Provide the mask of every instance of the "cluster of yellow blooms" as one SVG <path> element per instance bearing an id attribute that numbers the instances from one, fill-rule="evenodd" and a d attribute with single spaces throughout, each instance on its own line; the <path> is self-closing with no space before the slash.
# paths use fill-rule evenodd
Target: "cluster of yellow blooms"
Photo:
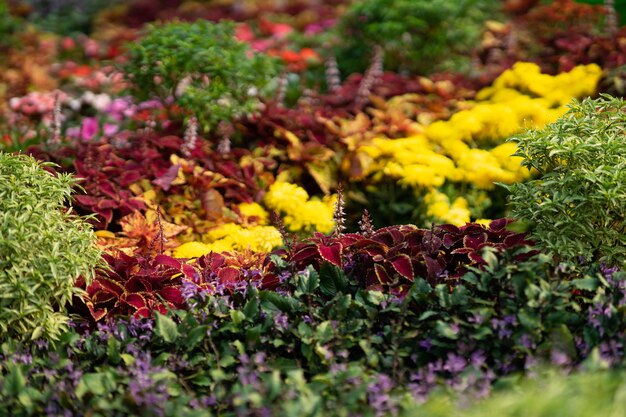
<path id="1" fill-rule="evenodd" d="M 283 244 L 281 233 L 274 227 L 267 225 L 269 215 L 265 208 L 257 203 L 243 203 L 238 206 L 242 219 L 241 224 L 231 223 L 223 224 L 212 229 L 203 235 L 202 242 L 192 241 L 183 244 L 174 250 L 174 256 L 181 258 L 187 258 L 198 257 L 213 252 L 240 251 L 248 249 L 254 252 L 269 252 Z M 333 215 L 336 196 L 328 196 L 322 200 L 310 199 L 308 193 L 302 188 L 294 184 L 282 181 L 276 181 L 269 189 L 265 196 L 264 203 L 268 208 L 284 215 L 284 221 L 287 228 L 295 232 L 301 231 L 308 232 L 314 230 L 324 233 L 331 233 L 334 227 Z"/>
<path id="2" fill-rule="evenodd" d="M 336 195 L 326 196 L 321 200 L 314 198 L 309 199 L 308 193 L 302 188 L 294 184 L 282 181 L 278 181 L 271 185 L 264 199 L 264 203 L 268 208 L 284 215 L 285 226 L 290 230 L 296 232 L 300 231 L 307 232 L 314 230 L 324 233 L 331 233 L 334 227 L 334 222 L 333 218 Z"/>
<path id="3" fill-rule="evenodd" d="M 567 111 L 565 104 L 576 98 L 593 94 L 602 75 L 602 69 L 594 64 L 577 67 L 571 71 L 554 76 L 541 73 L 537 65 L 530 63 L 517 63 L 513 68 L 504 72 L 491 86 L 478 92 L 475 102 L 463 103 L 469 108 L 457 112 L 448 121 L 437 121 L 424 127 L 424 133 L 401 139 L 376 138 L 358 148 L 359 159 L 364 162 L 364 176 L 370 175 L 374 183 L 386 178 L 396 179 L 399 185 L 429 190 L 426 200 L 428 215 L 440 220 L 459 225 L 469 221 L 468 202 L 459 198 L 451 205 L 444 195 L 434 190 L 448 181 L 469 183 L 481 189 L 489 190 L 494 188 L 494 182 L 511 183 L 522 181 L 529 176 L 529 172 L 520 165 L 520 158 L 511 156 L 516 150 L 516 144 L 509 142 L 502 144 L 502 140 L 529 128 L 539 128 L 554 121 Z"/>
<path id="4" fill-rule="evenodd" d="M 203 236 L 203 242 L 194 241 L 185 243 L 174 250 L 174 256 L 181 258 L 189 258 L 202 256 L 211 252 L 242 251 L 248 249 L 254 252 L 269 252 L 283 243 L 280 233 L 275 227 L 266 225 L 268 217 L 267 211 L 257 203 L 243 203 L 239 205 L 239 209 L 244 219 L 244 224 L 227 223 L 212 229 Z"/>

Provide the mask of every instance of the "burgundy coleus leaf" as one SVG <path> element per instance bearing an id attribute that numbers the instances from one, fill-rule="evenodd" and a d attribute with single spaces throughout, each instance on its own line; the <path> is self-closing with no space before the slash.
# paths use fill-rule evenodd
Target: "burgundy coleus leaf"
<path id="1" fill-rule="evenodd" d="M 100 199 L 90 195 L 75 195 L 74 197 L 75 201 L 79 204 L 87 207 L 96 206 L 100 200 Z"/>
<path id="2" fill-rule="evenodd" d="M 486 233 L 481 233 L 474 235 L 468 235 L 464 236 L 463 241 L 464 247 L 469 249 L 476 250 L 483 246 L 487 241 L 488 237 Z"/>
<path id="3" fill-rule="evenodd" d="M 177 178 L 179 171 L 181 167 L 181 164 L 177 164 L 171 166 L 163 175 L 156 179 L 151 182 L 158 186 L 165 191 L 168 191 L 171 187 L 172 182 Z"/>
<path id="4" fill-rule="evenodd" d="M 402 226 L 392 226 L 378 229 L 371 237 L 371 239 L 385 244 L 388 246 L 394 246 L 404 240 L 404 235 L 399 228 Z"/>
<path id="5" fill-rule="evenodd" d="M 134 308 L 137 310 L 147 307 L 148 304 L 145 297 L 143 295 L 135 293 L 127 294 L 122 297 L 121 301 Z"/>
<path id="6" fill-rule="evenodd" d="M 313 261 L 317 261 L 317 260 L 320 255 L 318 250 L 315 245 L 309 244 L 297 249 L 290 259 L 290 262 L 298 265 L 307 266 L 314 263 Z"/>
<path id="7" fill-rule="evenodd" d="M 384 258 L 384 255 L 388 252 L 389 248 L 380 244 L 377 246 L 370 246 L 363 248 L 358 252 L 366 254 L 371 257 L 376 261 L 376 259 L 380 259 Z"/>
<path id="8" fill-rule="evenodd" d="M 496 219 L 490 222 L 488 226 L 488 228 L 492 231 L 496 232 L 505 231 L 507 225 L 513 222 L 513 219 L 501 218 L 500 219 Z"/>
<path id="9" fill-rule="evenodd" d="M 379 283 L 383 285 L 384 285 L 388 284 L 392 282 L 392 280 L 384 266 L 380 265 L 382 264 L 375 263 L 374 266 L 374 271 Z"/>
<path id="10" fill-rule="evenodd" d="M 189 278 L 193 280 L 199 278 L 199 274 L 192 266 L 187 264 L 183 264 L 181 270 L 185 277 Z"/>
<path id="11" fill-rule="evenodd" d="M 154 260 L 154 264 L 159 265 L 163 265 L 177 270 L 181 270 L 182 266 L 182 264 L 177 260 L 176 259 L 166 255 L 160 254 L 155 256 Z"/>
<path id="12" fill-rule="evenodd" d="M 439 277 L 445 268 L 439 260 L 426 255 L 423 258 L 426 265 L 428 277 L 431 282 L 435 281 Z"/>
<path id="13" fill-rule="evenodd" d="M 181 306 L 184 302 L 184 298 L 180 289 L 176 287 L 171 286 L 169 287 L 165 287 L 158 291 L 158 293 L 166 302 L 170 303 L 175 306 Z"/>
<path id="14" fill-rule="evenodd" d="M 119 204 L 115 201 L 110 199 L 103 199 L 99 201 L 98 201 L 94 208 L 96 208 L 100 210 L 112 209 L 117 208 Z"/>
<path id="15" fill-rule="evenodd" d="M 484 258 L 477 252 L 470 252 L 469 254 L 468 252 L 468 257 L 473 263 L 481 265 L 485 263 Z"/>
<path id="16" fill-rule="evenodd" d="M 93 293 L 90 297 L 91 302 L 95 305 L 101 305 L 106 304 L 112 302 L 115 304 L 114 300 L 118 300 L 119 297 L 117 295 L 110 292 L 100 290 Z"/>
<path id="17" fill-rule="evenodd" d="M 526 244 L 530 244 L 532 242 L 527 241 L 526 238 L 526 234 L 520 233 L 514 233 L 510 235 L 505 237 L 503 243 L 506 248 L 511 248 L 517 246 Z"/>
<path id="18" fill-rule="evenodd" d="M 411 259 L 408 255 L 404 254 L 400 254 L 389 260 L 390 264 L 391 264 L 398 274 L 407 279 L 413 281 L 414 279 L 414 273 Z"/>
<path id="19" fill-rule="evenodd" d="M 127 293 L 150 292 L 152 291 L 152 287 L 149 280 L 141 279 L 143 278 L 136 275 L 132 275 L 134 276 L 129 277 L 124 286 Z"/>
<path id="20" fill-rule="evenodd" d="M 120 176 L 118 180 L 118 182 L 121 186 L 126 187 L 138 181 L 144 177 L 140 174 L 140 172 L 132 170 L 128 170 L 123 172 Z"/>
<path id="21" fill-rule="evenodd" d="M 263 290 L 272 290 L 276 288 L 280 285 L 280 280 L 278 276 L 276 274 L 272 273 L 267 273 L 269 274 L 264 274 L 262 278 L 261 277 L 261 282 L 260 289 Z"/>
<path id="22" fill-rule="evenodd" d="M 342 267 L 342 253 L 343 245 L 338 242 L 334 242 L 329 245 L 323 244 L 325 243 L 320 243 L 317 248 L 321 257 L 326 261 L 338 267 Z"/>
<path id="23" fill-rule="evenodd" d="M 221 269 L 220 269 L 217 275 L 220 283 L 226 286 L 233 286 L 241 281 L 241 275 L 240 270 L 235 267 L 231 266 L 227 266 Z"/>
<path id="24" fill-rule="evenodd" d="M 146 307 L 142 307 L 142 308 L 136 310 L 134 314 L 133 315 L 134 318 L 138 319 L 145 318 L 149 318 L 151 314 L 151 312 L 150 308 Z"/>
<path id="25" fill-rule="evenodd" d="M 447 249 L 449 249 L 453 247 L 460 240 L 460 236 L 455 234 L 450 233 L 446 233 L 443 238 L 443 246 Z"/>
<path id="26" fill-rule="evenodd" d="M 85 303 L 92 317 L 96 322 L 100 320 L 106 316 L 108 312 L 108 309 L 106 308 L 99 309 L 95 307 L 93 303 L 89 301 L 86 301 Z"/>
<path id="27" fill-rule="evenodd" d="M 91 285 L 87 286 L 87 292 L 90 296 L 98 291 L 102 291 L 118 296 L 122 295 L 124 291 L 124 287 L 118 282 L 107 277 L 101 276 L 97 276 L 94 280 Z"/>

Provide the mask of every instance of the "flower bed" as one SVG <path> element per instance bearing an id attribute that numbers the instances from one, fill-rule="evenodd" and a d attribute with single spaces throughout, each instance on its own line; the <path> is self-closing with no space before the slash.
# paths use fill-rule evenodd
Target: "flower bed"
<path id="1" fill-rule="evenodd" d="M 0 409 L 11 415 L 316 416 L 457 415 L 459 406 L 500 408 L 511 395 L 537 403 L 530 415 L 542 415 L 557 404 L 528 393 L 534 376 L 550 372 L 576 375 L 570 383 L 553 376 L 548 389 L 578 390 L 601 379 L 615 392 L 623 375 L 625 333 L 624 216 L 623 74 L 625 35 L 611 9 L 563 0 L 546 3 L 490 0 L 418 2 L 404 0 L 251 2 L 135 1 L 83 6 L 69 0 L 52 4 L 35 1 L 0 2 L 0 50 L 8 58 L 0 64 L 0 131 L 0 286 L 5 289 L 0 316 Z M 509 389 L 521 377 L 522 392 Z"/>

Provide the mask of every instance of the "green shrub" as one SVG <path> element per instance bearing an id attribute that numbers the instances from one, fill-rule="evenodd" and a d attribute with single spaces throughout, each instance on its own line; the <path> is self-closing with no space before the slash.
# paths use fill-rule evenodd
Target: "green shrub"
<path id="1" fill-rule="evenodd" d="M 19 24 L 18 19 L 11 15 L 9 8 L 5 0 L 0 0 L 0 47 L 9 47 L 14 40 L 13 35 L 17 31 Z"/>
<path id="2" fill-rule="evenodd" d="M 101 253 L 94 245 L 94 236 L 89 225 L 66 209 L 64 204 L 69 197 L 76 180 L 67 175 L 54 176 L 44 169 L 46 165 L 39 164 L 33 158 L 0 153 L 0 340 L 8 336 L 21 338 L 42 336 L 53 339 L 59 336 L 68 318 L 61 310 L 76 292 L 74 285 L 76 279 L 81 275 L 89 279 Z"/>
<path id="3" fill-rule="evenodd" d="M 124 69 L 132 82 L 135 93 L 141 100 L 155 96 L 163 100 L 175 97 L 178 104 L 196 116 L 200 124 L 205 131 L 215 128 L 220 121 L 227 121 L 256 111 L 260 102 L 259 97 L 263 95 L 268 84 L 278 72 L 277 61 L 265 55 L 257 54 L 250 56 L 248 46 L 234 38 L 234 25 L 230 22 L 213 23 L 200 20 L 193 23 L 174 23 L 150 26 L 148 32 L 140 41 L 129 46 L 129 60 Z"/>
<path id="4" fill-rule="evenodd" d="M 426 1 L 404 0 L 365 0 L 354 4 L 341 19 L 338 29 L 342 40 L 337 59 L 343 73 L 362 72 L 368 65 L 374 45 L 381 45 L 385 52 L 385 69 L 407 71 L 424 74 L 443 69 L 459 69 L 459 65 L 469 64 L 469 59 L 464 57 L 478 42 L 483 23 L 498 7 L 498 2 L 491 0 L 436 0 Z"/>
<path id="5" fill-rule="evenodd" d="M 451 397 L 441 395 L 432 399 L 427 403 L 403 415 L 407 417 L 419 416 L 424 417 L 477 417 L 488 416 L 511 417 L 598 417 L 623 415 L 623 403 L 626 399 L 626 375 L 622 372 L 602 372 L 579 373 L 567 376 L 554 372 L 547 372 L 539 378 L 524 379 L 494 393 L 492 397 L 463 409 L 457 407 Z"/>
<path id="6" fill-rule="evenodd" d="M 604 96 L 595 100 L 589 99 L 571 104 L 568 112 L 556 122 L 541 130 L 529 131 L 515 139 L 518 143 L 517 155 L 524 158 L 523 165 L 539 172 L 537 179 L 511 186 L 510 202 L 513 216 L 529 222 L 534 237 L 546 248 L 565 260 L 577 260 L 580 256 L 589 261 L 626 262 L 626 156 L 624 100 Z"/>

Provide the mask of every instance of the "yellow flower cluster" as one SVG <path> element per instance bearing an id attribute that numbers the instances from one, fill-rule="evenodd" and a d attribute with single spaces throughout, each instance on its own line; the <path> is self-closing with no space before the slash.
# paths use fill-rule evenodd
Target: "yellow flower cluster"
<path id="1" fill-rule="evenodd" d="M 314 230 L 324 233 L 330 233 L 334 227 L 334 222 L 333 218 L 336 196 L 328 196 L 321 200 L 313 198 L 309 199 L 308 193 L 302 188 L 294 184 L 282 181 L 278 181 L 271 185 L 264 199 L 264 203 L 268 208 L 284 215 L 284 221 L 287 228 L 292 231 L 302 231 L 306 232 Z"/>
<path id="2" fill-rule="evenodd" d="M 447 195 L 432 188 L 425 196 L 425 201 L 428 206 L 427 215 L 432 218 L 441 222 L 451 224 L 458 226 L 462 226 L 470 221 L 470 212 L 468 208 L 468 203 L 466 199 L 462 197 L 457 197 L 451 205 L 450 200 Z"/>
<path id="3" fill-rule="evenodd" d="M 250 223 L 251 219 L 255 219 L 255 223 L 262 225 L 266 225 L 268 222 L 269 215 L 267 211 L 258 203 L 253 202 L 251 203 L 242 203 L 238 205 L 239 210 L 244 219 L 245 223 Z"/>
<path id="4" fill-rule="evenodd" d="M 246 227 L 233 223 L 228 223 L 213 229 L 204 235 L 204 242 L 193 241 L 185 243 L 174 250 L 174 256 L 180 258 L 187 258 L 198 257 L 213 252 L 240 251 L 249 249 L 255 252 L 269 252 L 275 248 L 283 244 L 282 238 L 279 231 L 272 226 L 258 226 Z"/>
<path id="5" fill-rule="evenodd" d="M 424 133 L 401 139 L 376 138 L 357 147 L 357 159 L 363 167 L 363 176 L 370 176 L 375 183 L 385 178 L 396 179 L 399 185 L 432 190 L 443 185 L 446 181 L 468 183 L 485 190 L 494 189 L 494 182 L 511 183 L 522 181 L 530 174 L 520 163 L 521 158 L 511 156 L 516 150 L 515 143 L 502 143 L 502 140 L 529 128 L 539 128 L 554 121 L 568 110 L 564 105 L 573 99 L 593 94 L 603 72 L 596 64 L 577 67 L 570 72 L 554 76 L 542 74 L 538 66 L 531 63 L 517 63 L 513 68 L 504 72 L 491 86 L 480 91 L 476 97 L 477 101 L 464 103 L 467 108 L 456 113 L 448 120 L 435 122 L 422 128 Z M 453 223 L 462 223 L 469 218 L 466 201 L 457 199 L 452 205 L 439 194 L 428 194 L 429 215 Z"/>
<path id="6" fill-rule="evenodd" d="M 551 105 L 564 105 L 570 102 L 573 97 L 580 97 L 590 95 L 594 93 L 598 82 L 603 73 L 602 69 L 596 64 L 577 66 L 569 72 L 553 76 L 541 73 L 540 69 L 536 64 L 521 62 L 515 64 L 512 68 L 506 71 L 494 82 L 493 86 L 482 90 L 476 98 L 480 100 L 499 95 L 508 94 L 512 91 L 519 91 L 543 98 L 549 101 Z"/>

